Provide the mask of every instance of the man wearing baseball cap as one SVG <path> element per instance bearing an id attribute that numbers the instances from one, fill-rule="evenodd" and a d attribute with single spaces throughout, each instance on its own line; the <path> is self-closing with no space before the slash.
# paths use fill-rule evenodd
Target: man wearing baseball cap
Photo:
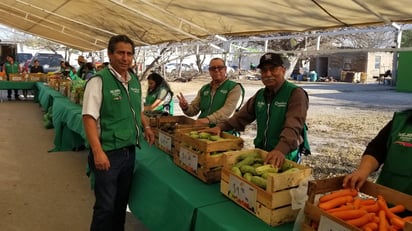
<path id="1" fill-rule="evenodd" d="M 236 129 L 244 132 L 245 126 L 256 120 L 257 126 L 257 134 L 254 140 L 254 147 L 266 150 L 268 154 L 265 161 L 270 164 L 279 167 L 283 165 L 285 158 L 299 163 L 301 153 L 310 154 L 309 146 L 306 137 L 306 126 L 305 124 L 309 102 L 307 93 L 301 88 L 292 83 L 288 82 L 285 78 L 286 69 L 282 58 L 279 54 L 271 53 L 266 53 L 260 59 L 258 67 L 260 69 L 261 79 L 265 87 L 260 89 L 255 95 L 250 98 L 242 108 L 229 119 L 220 123 L 214 128 L 207 129 L 207 132 L 219 134 L 222 131 Z"/>

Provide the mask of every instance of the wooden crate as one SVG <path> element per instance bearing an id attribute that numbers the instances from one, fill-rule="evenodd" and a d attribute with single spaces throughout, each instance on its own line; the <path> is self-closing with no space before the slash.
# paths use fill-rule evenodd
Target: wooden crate
<path id="1" fill-rule="evenodd" d="M 31 81 L 36 82 L 43 81 L 47 81 L 47 75 L 43 73 L 30 73 L 28 77 L 28 80 Z"/>
<path id="2" fill-rule="evenodd" d="M 222 158 L 226 151 L 235 150 L 240 150 L 243 146 L 243 141 L 241 138 L 225 133 L 221 133 L 222 140 L 212 141 L 194 138 L 190 137 L 185 129 L 185 132 L 179 132 L 178 135 L 179 143 L 176 143 L 174 158 L 174 163 L 206 183 L 212 183 L 220 181 L 222 164 Z"/>
<path id="3" fill-rule="evenodd" d="M 9 74 L 9 81 L 14 81 L 18 82 L 25 81 L 25 79 L 24 75 L 20 74 Z"/>
<path id="4" fill-rule="evenodd" d="M 221 178 L 221 185 L 220 189 L 223 194 L 233 201 L 271 226 L 275 226 L 295 220 L 298 212 L 298 210 L 293 210 L 291 205 L 292 201 L 290 194 L 290 189 L 298 187 L 301 181 L 306 179 L 310 176 L 312 171 L 311 168 L 304 166 L 288 160 L 285 161 L 301 171 L 292 172 L 288 173 L 270 174 L 267 179 L 267 188 L 265 190 L 248 181 L 242 177 L 236 175 L 231 172 L 231 168 L 236 162 L 238 156 L 246 152 L 255 152 L 260 153 L 262 158 L 266 158 L 267 152 L 260 149 L 254 149 L 252 150 L 246 150 L 226 152 L 222 160 L 223 168 Z"/>
<path id="5" fill-rule="evenodd" d="M 339 176 L 339 177 L 310 181 L 308 188 L 308 199 L 304 208 L 305 218 L 302 228 L 303 231 L 315 231 L 317 230 L 311 226 L 314 224 L 318 225 L 321 220 L 329 227 L 331 225 L 330 230 L 341 230 L 362 231 L 359 228 L 349 225 L 343 221 L 328 214 L 317 206 L 319 197 L 327 193 L 341 189 L 342 189 L 342 185 L 344 176 Z M 412 211 L 412 196 L 378 184 L 367 181 L 360 190 L 360 192 L 375 198 L 379 195 L 382 195 L 388 203 L 395 204 L 403 204 L 407 210 Z M 403 231 L 412 231 L 412 223 L 407 223 Z"/>

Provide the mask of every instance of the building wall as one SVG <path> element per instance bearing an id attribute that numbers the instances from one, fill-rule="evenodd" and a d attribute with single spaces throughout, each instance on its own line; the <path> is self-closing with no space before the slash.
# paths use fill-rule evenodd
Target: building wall
<path id="1" fill-rule="evenodd" d="M 387 52 L 355 52 L 347 53 L 341 52 L 343 53 L 337 53 L 326 55 L 321 55 L 316 59 L 311 60 L 316 60 L 315 63 L 319 61 L 320 58 L 328 58 L 327 71 L 328 77 L 332 77 L 337 80 L 340 80 L 342 71 L 359 72 L 367 72 L 367 81 L 373 80 L 373 76 L 379 76 L 379 73 L 383 73 L 387 70 L 392 68 L 393 53 Z M 311 63 L 311 67 L 316 67 L 319 69 L 319 66 Z M 377 62 L 375 58 L 379 56 L 380 62 Z M 321 70 L 315 70 L 319 73 Z"/>

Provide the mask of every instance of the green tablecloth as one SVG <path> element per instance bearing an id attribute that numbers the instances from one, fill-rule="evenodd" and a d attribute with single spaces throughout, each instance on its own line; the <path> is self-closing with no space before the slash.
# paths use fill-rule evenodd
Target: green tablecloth
<path id="1" fill-rule="evenodd" d="M 251 214 L 230 200 L 226 202 L 199 208 L 197 213 L 194 231 L 239 231 L 243 230 L 247 231 L 251 230 L 256 231 L 289 231 L 293 230 L 293 223 L 289 223 L 274 227 L 271 227 L 255 216 Z"/>
<path id="2" fill-rule="evenodd" d="M 64 96 L 59 92 L 53 89 L 46 85 L 45 86 L 43 82 L 39 82 L 35 84 L 38 90 L 37 99 L 37 100 L 42 108 L 43 111 L 47 111 L 49 107 L 53 105 L 53 102 L 54 98 L 60 97 L 61 98 L 62 97 L 67 98 Z"/>
<path id="3" fill-rule="evenodd" d="M 227 198 L 219 192 L 219 184 L 207 185 L 175 165 L 169 156 L 154 146 L 150 147 L 144 145 L 141 150 L 136 150 L 137 158 L 136 163 L 137 165 L 129 203 L 130 208 L 136 217 L 142 221 L 150 230 L 187 231 L 192 230 L 194 222 L 194 215 L 197 209 L 206 206 L 227 201 Z"/>
<path id="4" fill-rule="evenodd" d="M 35 84 L 38 82 L 29 82 L 21 81 L 23 82 L 11 81 L 0 81 L 0 90 L 15 89 L 35 89 Z"/>
<path id="5" fill-rule="evenodd" d="M 82 121 L 82 117 L 81 113 L 82 109 L 80 105 L 72 103 L 68 98 L 64 97 L 54 97 L 52 108 L 53 113 L 53 117 L 52 117 L 55 134 L 54 144 L 55 146 L 51 151 L 67 151 L 72 150 L 86 144 L 86 137 Z"/>

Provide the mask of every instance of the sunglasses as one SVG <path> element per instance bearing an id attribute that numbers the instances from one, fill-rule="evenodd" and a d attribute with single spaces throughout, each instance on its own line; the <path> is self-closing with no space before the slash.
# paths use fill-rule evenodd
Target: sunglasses
<path id="1" fill-rule="evenodd" d="M 215 70 L 220 71 L 226 68 L 226 66 L 211 66 L 207 69 L 210 71 L 214 71 Z"/>

